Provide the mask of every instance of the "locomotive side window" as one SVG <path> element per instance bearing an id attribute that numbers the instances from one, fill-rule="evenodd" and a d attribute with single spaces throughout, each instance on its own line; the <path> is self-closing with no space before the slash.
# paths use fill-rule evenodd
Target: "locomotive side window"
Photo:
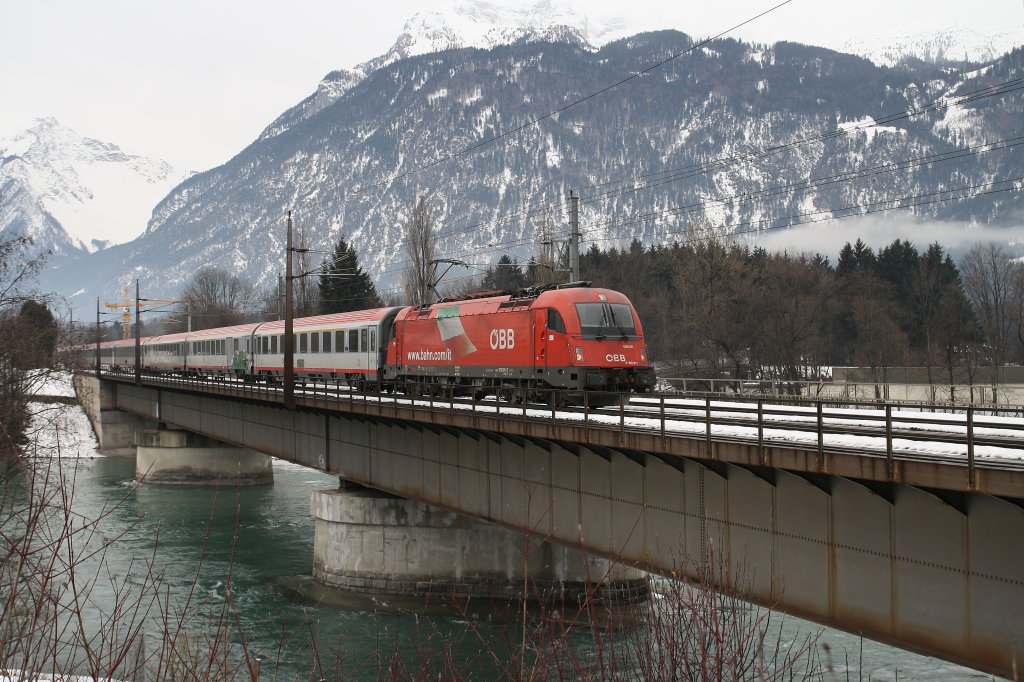
<path id="1" fill-rule="evenodd" d="M 308 334 L 304 333 L 299 336 L 299 352 L 304 353 L 308 352 Z"/>
<path id="2" fill-rule="evenodd" d="M 271 337 L 270 351 L 272 355 L 278 353 L 278 336 L 275 335 Z"/>
<path id="3" fill-rule="evenodd" d="M 343 352 L 345 349 L 345 331 L 335 331 L 335 344 L 336 352 Z"/>
<path id="4" fill-rule="evenodd" d="M 352 329 L 354 330 L 349 330 L 349 337 L 348 348 L 349 352 L 358 352 L 358 330 Z"/>
<path id="5" fill-rule="evenodd" d="M 331 332 L 323 332 L 323 339 L 322 348 L 323 352 L 327 353 L 331 352 Z"/>
<path id="6" fill-rule="evenodd" d="M 319 353 L 319 348 L 320 334 L 316 332 L 310 334 L 310 353 Z"/>
<path id="7" fill-rule="evenodd" d="M 548 315 L 547 326 L 549 330 L 560 333 L 566 333 L 564 321 L 558 311 L 554 309 L 548 309 Z"/>
<path id="8" fill-rule="evenodd" d="M 577 303 L 576 308 L 580 319 L 581 331 L 584 336 L 593 336 L 597 337 L 616 336 L 626 337 L 637 335 L 631 310 L 629 304 L 591 303 Z"/>

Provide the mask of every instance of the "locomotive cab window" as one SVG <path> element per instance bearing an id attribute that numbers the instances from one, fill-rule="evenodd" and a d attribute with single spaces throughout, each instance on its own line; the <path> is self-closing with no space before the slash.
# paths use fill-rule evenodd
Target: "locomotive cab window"
<path id="1" fill-rule="evenodd" d="M 564 321 L 558 311 L 554 309 L 548 309 L 548 313 L 547 326 L 550 331 L 561 333 L 566 333 Z"/>
<path id="2" fill-rule="evenodd" d="M 585 337 L 619 337 L 626 338 L 637 335 L 631 308 L 628 304 L 602 303 L 577 303 L 576 308 L 580 319 L 581 331 Z"/>

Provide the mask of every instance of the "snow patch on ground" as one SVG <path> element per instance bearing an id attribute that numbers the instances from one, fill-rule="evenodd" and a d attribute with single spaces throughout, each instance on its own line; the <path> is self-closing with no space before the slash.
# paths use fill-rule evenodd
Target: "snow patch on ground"
<path id="1" fill-rule="evenodd" d="M 855 135 L 863 132 L 867 137 L 867 142 L 871 143 L 877 135 L 883 133 L 906 134 L 906 130 L 891 126 L 879 126 L 872 117 L 868 116 L 856 121 L 846 122 L 838 124 L 838 129 L 842 130 L 849 135 Z"/>

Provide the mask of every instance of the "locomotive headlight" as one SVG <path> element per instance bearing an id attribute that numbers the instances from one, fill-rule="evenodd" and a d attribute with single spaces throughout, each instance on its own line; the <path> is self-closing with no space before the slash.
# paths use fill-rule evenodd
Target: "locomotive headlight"
<path id="1" fill-rule="evenodd" d="M 584 359 L 583 348 L 579 346 L 575 346 L 575 359 L 577 363 L 583 363 Z"/>

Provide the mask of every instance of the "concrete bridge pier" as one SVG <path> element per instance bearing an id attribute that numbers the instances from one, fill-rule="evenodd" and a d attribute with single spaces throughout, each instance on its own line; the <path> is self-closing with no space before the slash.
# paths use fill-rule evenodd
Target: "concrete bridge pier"
<path id="1" fill-rule="evenodd" d="M 229 445 L 183 430 L 151 429 L 137 432 L 136 477 L 142 483 L 191 486 L 212 485 L 267 485 L 273 483 L 272 457 L 248 449 Z"/>
<path id="2" fill-rule="evenodd" d="M 102 454 L 136 456 L 136 479 L 145 483 L 177 485 L 264 485 L 273 483 L 272 457 L 249 449 L 230 445 L 189 431 L 162 428 L 158 403 L 143 416 L 122 411 L 117 407 L 119 383 L 103 382 L 90 375 L 76 374 L 74 380 L 76 392 L 94 429 Z"/>
<path id="3" fill-rule="evenodd" d="M 131 456 L 136 454 L 136 435 L 139 431 L 158 428 L 158 421 L 154 418 L 148 418 L 119 410 L 117 406 L 117 384 L 110 382 L 101 382 L 93 376 L 75 374 L 74 381 L 76 392 L 96 435 L 100 453 L 110 456 Z"/>
<path id="4" fill-rule="evenodd" d="M 649 580 L 644 572 L 518 532 L 419 502 L 343 482 L 342 488 L 312 492 L 310 510 L 315 519 L 313 579 L 325 585 L 364 594 L 421 598 L 432 603 L 471 600 L 517 601 L 525 595 L 527 600 L 562 609 L 563 618 L 572 618 L 571 610 L 584 603 L 589 593 L 597 603 L 613 610 L 644 602 L 649 596 Z"/>

